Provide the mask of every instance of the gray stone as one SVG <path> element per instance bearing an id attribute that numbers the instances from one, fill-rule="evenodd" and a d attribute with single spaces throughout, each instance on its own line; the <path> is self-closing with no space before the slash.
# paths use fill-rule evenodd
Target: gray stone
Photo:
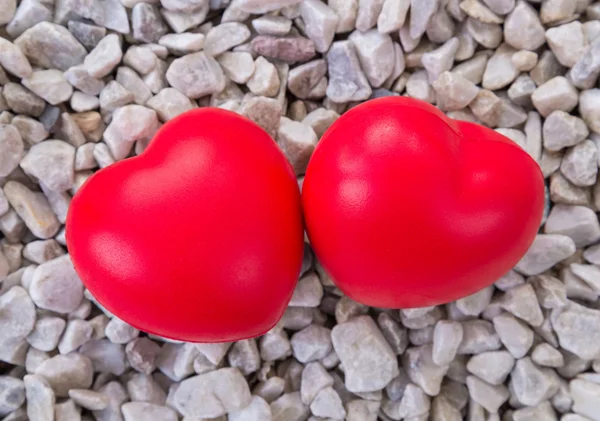
<path id="1" fill-rule="evenodd" d="M 117 71 L 116 81 L 127 90 L 133 94 L 133 99 L 136 104 L 143 105 L 151 98 L 152 94 L 150 90 L 136 72 L 127 67 L 119 67 Z"/>
<path id="2" fill-rule="evenodd" d="M 436 81 L 442 73 L 451 69 L 453 65 L 455 55 L 458 50 L 460 43 L 458 38 L 452 38 L 440 47 L 430 52 L 424 53 L 422 57 L 422 63 L 428 74 L 429 82 L 432 83 Z"/>
<path id="3" fill-rule="evenodd" d="M 41 98 L 22 86 L 14 83 L 9 83 L 5 85 L 2 93 L 6 103 L 13 112 L 20 114 L 24 114 L 36 117 L 40 116 L 43 112 L 45 107 L 45 103 Z"/>
<path id="4" fill-rule="evenodd" d="M 160 351 L 160 347 L 154 342 L 147 338 L 136 338 L 127 344 L 125 351 L 127 359 L 132 368 L 142 373 L 149 374 L 156 368 L 155 361 Z"/>
<path id="5" fill-rule="evenodd" d="M 102 112 L 111 112 L 119 108 L 134 102 L 134 96 L 132 92 L 124 88 L 121 84 L 114 80 L 112 80 L 103 88 L 99 98 L 100 105 Z"/>
<path id="6" fill-rule="evenodd" d="M 56 402 L 56 397 L 51 387 L 43 377 L 36 375 L 26 375 L 23 380 L 25 387 L 25 391 L 27 402 L 27 416 L 30 421 L 52 421 L 54 418 L 54 406 Z"/>
<path id="7" fill-rule="evenodd" d="M 440 391 L 442 381 L 448 370 L 448 365 L 439 365 L 435 363 L 432 358 L 433 345 L 424 345 L 422 346 L 408 349 L 404 354 L 402 360 L 404 369 L 412 381 L 416 384 L 429 396 L 436 396 Z"/>
<path id="8" fill-rule="evenodd" d="M 366 77 L 361 68 L 354 44 L 350 41 L 339 41 L 333 43 L 327 55 L 329 78 L 329 83 L 327 89 L 327 95 L 331 100 L 341 103 L 352 101 L 366 100 L 371 94 L 372 90 Z"/>
<path id="9" fill-rule="evenodd" d="M 567 1 L 563 0 L 548 0 L 542 4 L 540 15 L 541 19 L 544 24 L 554 23 L 568 19 L 573 15 L 574 15 L 578 6 L 576 2 Z"/>
<path id="10" fill-rule="evenodd" d="M 114 34 L 109 34 L 101 40 L 95 48 L 85 57 L 84 64 L 85 68 L 90 76 L 96 78 L 101 78 L 111 73 L 115 67 L 119 64 L 123 56 L 121 46 L 121 42 L 118 35 Z"/>
<path id="11" fill-rule="evenodd" d="M 487 351 L 493 351 L 499 349 L 501 345 L 500 339 L 494 330 L 494 328 L 490 322 L 485 320 L 470 320 L 462 322 L 463 332 L 463 339 L 458 349 L 458 354 L 476 354 Z"/>
<path id="12" fill-rule="evenodd" d="M 356 399 L 351 401 L 346 404 L 346 409 L 347 413 L 346 418 L 347 421 L 376 421 L 378 412 L 379 412 L 380 402 L 376 401 L 371 401 L 359 399 Z"/>
<path id="13" fill-rule="evenodd" d="M 399 30 L 404 26 L 410 4 L 410 0 L 384 0 L 381 11 L 378 17 L 377 24 L 377 29 L 382 33 L 391 33 Z"/>
<path id="14" fill-rule="evenodd" d="M 122 345 L 114 344 L 108 340 L 103 339 L 101 340 L 94 340 L 88 341 L 79 349 L 79 353 L 89 358 L 92 362 L 94 367 L 94 371 L 105 371 L 118 376 L 124 373 L 126 369 L 126 356 Z"/>
<path id="15" fill-rule="evenodd" d="M 260 96 L 273 97 L 279 92 L 280 82 L 278 72 L 274 65 L 262 57 L 258 57 L 254 63 L 255 71 L 251 77 L 247 82 L 247 86 L 253 94 Z"/>
<path id="16" fill-rule="evenodd" d="M 256 123 L 264 129 L 272 137 L 275 139 L 280 122 L 282 112 L 282 108 L 279 102 L 275 99 L 260 96 L 256 97 L 245 98 L 238 110 L 238 113 L 248 118 Z"/>
<path id="17" fill-rule="evenodd" d="M 407 331 L 397 322 L 390 316 L 386 313 L 381 313 L 378 317 L 377 321 L 382 333 L 396 354 L 401 355 L 406 349 L 408 345 L 408 338 Z"/>
<path id="18" fill-rule="evenodd" d="M 531 98 L 534 105 L 541 115 L 545 117 L 549 116 L 553 111 L 560 110 L 567 112 L 571 111 L 576 107 L 578 100 L 577 90 L 573 86 L 566 78 L 559 76 L 546 82 L 535 90 Z"/>
<path id="19" fill-rule="evenodd" d="M 570 68 L 580 61 L 586 50 L 587 42 L 581 22 L 576 21 L 546 30 L 546 39 L 556 58 L 564 66 Z M 573 81 L 575 84 L 575 79 L 580 80 L 576 77 Z"/>
<path id="20" fill-rule="evenodd" d="M 394 68 L 394 60 L 395 56 L 394 45 L 389 35 L 382 34 L 374 29 L 364 33 L 359 31 L 355 31 L 350 35 L 349 39 L 353 44 L 355 48 L 362 67 L 372 87 L 378 87 L 382 85 L 391 74 Z"/>
<path id="21" fill-rule="evenodd" d="M 600 420 L 600 398 L 600 385 L 583 379 L 573 379 L 569 385 L 569 390 L 573 399 L 573 411 L 583 417 L 588 417 L 591 421 L 596 421 Z"/>
<path id="22" fill-rule="evenodd" d="M 267 420 L 267 421 L 272 419 L 271 409 L 269 404 L 262 398 L 258 396 L 253 396 L 251 401 L 249 405 L 242 409 L 238 411 L 234 411 L 229 413 L 228 417 L 228 421 L 260 421 Z"/>
<path id="23" fill-rule="evenodd" d="M 564 364 L 564 359 L 562 354 L 556 349 L 547 343 L 543 343 L 536 346 L 531 354 L 531 358 L 533 362 L 539 365 L 549 367 L 562 367 Z"/>
<path id="24" fill-rule="evenodd" d="M 118 109 L 114 112 L 112 121 L 104 133 L 104 141 L 108 146 L 113 157 L 117 160 L 124 159 L 129 153 L 133 144 L 136 140 L 146 138 L 153 134 L 158 125 L 157 115 L 155 111 L 145 107 L 137 105 L 127 105 Z M 134 120 L 137 123 L 133 124 Z"/>
<path id="25" fill-rule="evenodd" d="M 511 375 L 510 386 L 516 398 L 521 404 L 529 406 L 535 406 L 539 404 L 544 400 L 552 396 L 551 392 L 553 385 L 552 378 L 544 371 L 537 366 L 528 356 L 517 361 Z"/>
<path id="26" fill-rule="evenodd" d="M 133 8 L 131 14 L 131 18 L 132 34 L 135 39 L 142 42 L 151 43 L 157 42 L 163 35 L 167 33 L 168 29 L 157 9 L 153 5 L 146 3 L 138 3 Z"/>
<path id="27" fill-rule="evenodd" d="M 68 393 L 69 397 L 77 404 L 82 407 L 86 409 L 93 410 L 102 410 L 109 406 L 110 400 L 105 394 L 98 392 L 90 390 L 82 389 L 71 389 Z"/>
<path id="28" fill-rule="evenodd" d="M 399 402 L 389 401 L 383 402 L 382 408 L 383 412 L 391 418 L 396 420 L 405 419 L 422 419 L 415 417 L 426 416 L 431 408 L 431 400 L 429 396 L 423 392 L 423 390 L 417 386 L 411 383 L 409 383 L 404 391 L 404 394 Z"/>
<path id="29" fill-rule="evenodd" d="M 487 23 L 494 23 L 496 24 L 503 23 L 503 18 L 499 16 L 483 4 L 476 0 L 465 0 L 460 3 L 460 7 L 463 12 L 467 15 L 482 22 Z"/>
<path id="30" fill-rule="evenodd" d="M 543 131 L 544 147 L 550 151 L 558 151 L 564 148 L 576 145 L 584 140 L 588 136 L 589 132 L 583 120 L 577 117 L 570 115 L 564 111 L 559 110 L 551 113 L 546 119 L 543 125 Z"/>
<path id="31" fill-rule="evenodd" d="M 26 0 L 21 1 L 12 19 L 6 27 L 6 32 L 14 39 L 21 35 L 24 31 L 42 21 L 52 21 L 52 11 L 48 4 L 37 0 Z"/>
<path id="32" fill-rule="evenodd" d="M 551 234 L 538 234 L 535 239 L 532 245 L 524 256 L 515 267 L 516 270 L 528 276 L 539 274 L 554 266 L 557 263 L 573 255 L 576 250 L 576 246 L 573 240 L 569 237 L 565 235 Z"/>
<path id="33" fill-rule="evenodd" d="M 599 133 L 600 131 L 600 113 L 598 110 L 598 105 L 600 102 L 600 89 L 592 89 L 581 92 L 579 99 L 579 112 L 582 118 L 592 131 Z M 6 95 L 6 86 L 5 88 L 5 97 Z"/>
<path id="34" fill-rule="evenodd" d="M 300 36 L 278 37 L 259 35 L 253 39 L 251 43 L 252 51 L 256 54 L 269 58 L 283 61 L 287 63 L 304 62 L 313 58 L 316 54 L 315 45 L 312 40 Z"/>
<path id="35" fill-rule="evenodd" d="M 223 52 L 217 59 L 225 75 L 235 83 L 243 84 L 247 82 L 254 72 L 255 68 L 254 61 L 251 54 L 246 52 Z"/>
<path id="36" fill-rule="evenodd" d="M 595 336 L 599 328 L 600 311 L 588 308 L 574 302 L 569 302 L 568 306 L 554 311 L 551 317 L 552 325 L 558 337 L 561 348 L 569 351 L 581 358 L 587 360 L 596 359 L 600 353 L 600 344 L 594 341 Z"/>
<path id="37" fill-rule="evenodd" d="M 500 301 L 501 307 L 521 319 L 533 326 L 540 326 L 543 321 L 543 316 L 532 285 L 526 284 L 511 289 L 505 292 Z"/>
<path id="38" fill-rule="evenodd" d="M 597 266 L 591 265 L 585 265 L 577 263 L 571 263 L 569 266 L 574 275 L 578 277 L 591 287 L 596 291 L 600 292 L 600 270 Z"/>
<path id="39" fill-rule="evenodd" d="M 534 52 L 526 50 L 521 50 L 516 52 L 512 55 L 511 60 L 516 69 L 521 72 L 525 71 L 526 72 L 531 70 L 535 67 L 538 62 L 538 54 Z"/>
<path id="40" fill-rule="evenodd" d="M 196 27 L 206 20 L 209 9 L 208 4 L 194 12 L 189 12 L 169 11 L 165 9 L 161 10 L 162 15 L 170 27 L 177 33 L 182 33 L 192 28 Z"/>
<path id="41" fill-rule="evenodd" d="M 121 384 L 115 381 L 111 381 L 98 389 L 98 391 L 108 396 L 110 401 L 109 406 L 103 410 L 93 412 L 94 418 L 98 421 L 122 421 L 121 405 L 127 401 L 128 399 L 127 393 Z"/>
<path id="42" fill-rule="evenodd" d="M 427 72 L 424 70 L 420 70 L 415 72 L 410 75 L 408 80 L 406 84 L 406 93 L 411 97 L 425 101 L 431 103 L 435 103 L 435 92 L 429 82 Z"/>
<path id="43" fill-rule="evenodd" d="M 132 45 L 127 50 L 123 57 L 123 63 L 127 66 L 133 69 L 141 75 L 146 75 L 154 69 L 157 63 L 158 58 L 149 46 L 140 46 Z M 158 41 L 162 40 L 169 35 L 165 35 Z M 188 34 L 191 35 L 202 35 L 200 34 Z"/>
<path id="44" fill-rule="evenodd" d="M 303 99 L 309 98 L 313 90 L 325 76 L 327 72 L 327 62 L 324 60 L 315 60 L 296 67 L 290 70 L 287 85 L 289 90 L 297 97 Z"/>
<path id="45" fill-rule="evenodd" d="M 2 375 L 4 376 L 0 376 L 0 416 L 5 416 L 17 410 L 25 401 L 25 386 L 23 380 L 9 376 Z"/>
<path id="46" fill-rule="evenodd" d="M 54 350 L 57 346 L 60 338 L 65 328 L 66 323 L 63 319 L 56 317 L 44 317 L 36 321 L 34 329 L 27 337 L 27 341 L 31 346 L 40 351 L 46 351 L 48 352 Z"/>
<path id="47" fill-rule="evenodd" d="M 297 175 L 301 175 L 305 173 L 309 161 L 318 141 L 317 135 L 311 127 L 302 123 L 293 121 L 285 117 L 282 117 L 280 123 L 277 133 L 277 140 L 280 146 L 293 167 Z"/>
<path id="48" fill-rule="evenodd" d="M 501 89 L 509 85 L 516 79 L 519 74 L 519 72 L 512 62 L 512 58 L 515 52 L 513 48 L 506 44 L 502 44 L 489 59 L 483 76 L 482 87 L 492 91 Z"/>
<path id="49" fill-rule="evenodd" d="M 70 104 L 72 109 L 78 113 L 90 111 L 99 108 L 99 100 L 96 96 L 88 95 L 78 91 L 75 91 L 70 99 Z"/>
<path id="50" fill-rule="evenodd" d="M 152 376 L 146 374 L 138 373 L 131 376 L 126 385 L 129 397 L 132 401 L 150 403 L 158 405 L 164 405 L 167 400 L 167 396 L 158 383 L 154 380 Z"/>
<path id="51" fill-rule="evenodd" d="M 367 392 L 382 389 L 394 377 L 398 374 L 398 365 L 393 351 L 371 318 L 367 316 L 359 316 L 347 322 L 336 325 L 331 334 L 334 348 L 344 366 L 346 387 L 349 391 L 358 392 Z"/>
<path id="52" fill-rule="evenodd" d="M 423 35 L 427 28 L 429 21 L 438 9 L 440 4 L 439 0 L 411 0 L 410 27 L 410 36 L 415 39 Z"/>
<path id="53" fill-rule="evenodd" d="M 66 355 L 57 355 L 43 362 L 37 369 L 35 374 L 39 375 L 45 379 L 55 392 L 57 397 L 68 397 L 68 391 L 71 389 L 86 389 L 91 386 L 93 377 L 93 371 L 90 359 L 77 353 L 73 353 Z"/>
<path id="54" fill-rule="evenodd" d="M 18 167 L 20 159 L 22 158 L 24 150 L 24 145 L 20 134 L 16 127 L 2 124 L 0 127 L 0 177 L 7 177 L 14 169 Z M 9 209 L 5 209 L 4 213 Z"/>
<path id="55" fill-rule="evenodd" d="M 245 24 L 234 22 L 227 22 L 213 27 L 207 34 L 205 39 L 204 48 L 206 55 L 211 57 L 216 56 L 238 45 L 242 44 L 250 38 L 250 31 Z"/>
<path id="56" fill-rule="evenodd" d="M 181 382 L 173 394 L 173 403 L 178 411 L 185 416 L 198 418 L 203 417 L 215 418 L 230 412 L 242 409 L 251 403 L 252 398 L 246 381 L 243 376 L 236 368 L 223 368 L 218 370 L 189 378 Z"/>
<path id="57" fill-rule="evenodd" d="M 32 68 L 28 60 L 22 52 L 20 47 L 3 38 L 0 41 L 0 64 L 3 69 L 16 76 L 21 78 L 29 76 L 32 72 Z"/>
<path id="58" fill-rule="evenodd" d="M 108 324 L 105 329 L 106 336 L 111 342 L 119 344 L 126 344 L 135 338 L 139 335 L 139 331 L 125 322 L 121 320 L 116 317 L 114 317 Z"/>
<path id="59" fill-rule="evenodd" d="M 19 47 L 31 63 L 41 67 L 58 69 L 64 71 L 71 67 L 82 63 L 87 53 L 85 49 L 69 31 L 65 28 L 56 24 L 48 22 L 41 22 L 28 29 L 15 40 L 15 45 Z"/>
<path id="60" fill-rule="evenodd" d="M 27 346 L 27 342 L 23 339 L 33 330 L 36 317 L 35 312 L 35 308 L 31 300 L 24 289 L 19 286 L 14 286 L 0 296 L 0 311 L 3 315 L 0 319 L 0 331 L 2 334 L 0 341 L 0 359 L 5 362 L 23 365 Z"/>
<path id="61" fill-rule="evenodd" d="M 564 267 L 560 273 L 560 279 L 565 284 L 566 290 L 567 298 L 595 302 L 598 298 L 598 293 L 579 277 L 573 274 L 569 267 Z"/>
<path id="62" fill-rule="evenodd" d="M 449 364 L 455 357 L 463 338 L 463 329 L 461 324 L 455 321 L 441 320 L 435 326 L 433 340 L 432 359 L 435 364 L 440 365 Z"/>
<path id="63" fill-rule="evenodd" d="M 540 305 L 544 308 L 550 309 L 563 307 L 567 304 L 566 289 L 564 284 L 558 279 L 552 276 L 546 275 L 539 275 L 534 277 L 530 281 L 530 283 L 533 287 L 536 293 Z"/>
<path id="64" fill-rule="evenodd" d="M 444 43 L 451 39 L 455 31 L 455 26 L 454 22 L 448 13 L 445 8 L 440 8 L 432 17 L 429 22 L 427 27 L 426 34 L 429 40 L 436 43 Z M 464 34 L 463 40 L 459 40 L 465 49 L 469 48 L 470 43 L 469 38 L 472 39 L 465 27 L 462 33 Z M 468 55 L 464 50 L 462 54 Z"/>
<path id="65" fill-rule="evenodd" d="M 533 81 L 539 86 L 553 78 L 564 74 L 566 70 L 558 61 L 554 55 L 550 50 L 545 50 L 541 55 L 536 66 L 531 70 L 530 75 Z"/>
<path id="66" fill-rule="evenodd" d="M 151 403 L 139 402 L 128 402 L 122 405 L 121 410 L 123 414 L 124 421 L 134 421 L 142 419 L 151 419 L 157 421 L 177 421 L 178 419 L 176 412 L 169 407 L 156 405 Z"/>
<path id="67" fill-rule="evenodd" d="M 600 239 L 600 226 L 596 214 L 589 208 L 582 206 L 559 205 L 554 206 L 551 211 L 545 226 L 545 232 L 549 234 L 558 234 L 565 235 L 571 238 L 577 247 L 584 247 L 594 243 Z"/>
<path id="68" fill-rule="evenodd" d="M 494 291 L 493 287 L 487 287 L 471 295 L 458 300 L 456 303 L 459 310 L 466 315 L 477 316 L 483 312 L 489 304 L 491 300 Z"/>
<path id="69" fill-rule="evenodd" d="M 564 155 L 560 169 L 564 176 L 572 183 L 577 186 L 584 187 L 595 185 L 598 171 L 598 150 L 594 142 L 590 140 L 586 140 L 570 148 Z"/>
<path id="70" fill-rule="evenodd" d="M 279 16 L 265 15 L 260 17 L 253 20 L 252 25 L 256 32 L 260 35 L 266 35 L 283 36 L 289 33 L 291 29 L 292 25 L 292 21 L 284 16 Z"/>
<path id="71" fill-rule="evenodd" d="M 31 147 L 20 163 L 22 169 L 29 175 L 34 177 L 44 184 L 48 189 L 59 192 L 69 190 L 73 184 L 74 172 L 73 167 L 75 156 L 75 148 L 67 143 L 59 140 L 49 140 L 37 144 Z"/>
<path id="72" fill-rule="evenodd" d="M 306 420 L 310 414 L 310 408 L 302 403 L 299 392 L 294 392 L 290 393 L 286 393 L 271 403 L 272 421 L 299 421 Z"/>
<path id="73" fill-rule="evenodd" d="M 43 194 L 31 191 L 24 185 L 14 181 L 8 181 L 4 187 L 4 193 L 8 201 L 25 224 L 36 237 L 43 239 L 47 239 L 53 237 L 57 232 L 60 227 L 60 224 Z"/>
<path id="74" fill-rule="evenodd" d="M 167 71 L 166 77 L 170 84 L 191 99 L 199 98 L 213 93 L 217 93 L 223 90 L 225 86 L 225 78 L 221 69 L 217 61 L 201 52 L 187 55 L 172 62 Z"/>
<path id="75" fill-rule="evenodd" d="M 516 6 L 507 17 L 504 23 L 504 36 L 507 43 L 517 49 L 535 50 L 544 44 L 545 40 L 545 30 L 541 23 L 537 13 L 533 7 L 524 1 L 519 0 Z"/>
<path id="76" fill-rule="evenodd" d="M 475 376 L 468 376 L 466 382 L 471 398 L 480 405 L 484 407 L 489 412 L 494 413 L 498 412 L 498 409 L 509 399 L 509 392 L 504 385 L 493 386 Z"/>
<path id="77" fill-rule="evenodd" d="M 443 110 L 449 111 L 460 110 L 468 106 L 477 95 L 479 89 L 469 80 L 463 77 L 459 74 L 452 73 L 448 71 L 444 71 L 432 85 L 436 93 L 437 101 L 437 105 Z"/>
<path id="78" fill-rule="evenodd" d="M 316 51 L 323 53 L 327 51 L 331 45 L 338 25 L 339 19 L 335 12 L 328 6 L 319 0 L 304 0 L 300 5 L 300 13 L 304 23 L 304 30 L 307 36 L 314 42 Z M 362 9 L 359 5 L 357 25 L 362 22 Z M 361 6 L 365 2 L 360 2 Z"/>
<path id="79" fill-rule="evenodd" d="M 292 347 L 294 357 L 299 361 L 304 363 L 321 359 L 328 355 L 332 348 L 331 341 L 331 330 L 324 327 L 313 324 L 293 335 L 290 342 Z"/>
<path id="80" fill-rule="evenodd" d="M 482 45 L 486 48 L 497 48 L 503 40 L 503 33 L 502 26 L 498 24 L 485 23 L 469 17 L 466 24 L 467 31 L 476 42 Z"/>
<path id="81" fill-rule="evenodd" d="M 69 68 L 64 74 L 65 78 L 75 87 L 88 95 L 97 96 L 103 89 L 105 85 L 103 81 L 90 76 L 83 64 Z"/>
<path id="82" fill-rule="evenodd" d="M 100 41 L 106 36 L 106 27 L 97 26 L 75 20 L 70 20 L 67 24 L 68 29 L 83 46 L 90 50 L 97 46 Z"/>
<path id="83" fill-rule="evenodd" d="M 200 355 L 195 344 L 191 343 L 180 344 L 170 343 L 165 343 L 156 359 L 156 365 L 160 371 L 174 381 L 179 381 L 193 373 L 194 373 L 194 360 Z"/>
<path id="84" fill-rule="evenodd" d="M 553 173 L 550 178 L 550 195 L 552 202 L 573 205 L 590 205 L 592 202 L 590 189 L 578 187 L 569 182 L 561 173 Z M 558 163 L 560 166 L 560 159 Z"/>
<path id="85" fill-rule="evenodd" d="M 30 146 L 40 142 L 48 137 L 49 134 L 46 130 L 43 124 L 36 120 L 30 117 L 22 115 L 18 115 L 13 118 L 11 122 L 11 125 L 15 126 L 19 132 L 23 140 Z"/>
<path id="86" fill-rule="evenodd" d="M 481 379 L 492 385 L 500 385 L 504 383 L 507 377 L 512 371 L 515 361 L 512 355 L 506 351 L 494 351 L 490 352 L 485 352 L 472 357 L 467 364 L 467 370 Z"/>
<path id="87" fill-rule="evenodd" d="M 59 243 L 54 240 L 42 240 L 38 241 L 33 241 L 27 244 L 23 250 L 23 257 L 37 264 L 41 264 L 65 254 Z"/>

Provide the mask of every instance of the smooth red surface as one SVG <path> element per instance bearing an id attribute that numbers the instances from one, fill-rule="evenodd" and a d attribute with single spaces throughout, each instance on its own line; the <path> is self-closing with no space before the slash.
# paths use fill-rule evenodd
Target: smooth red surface
<path id="1" fill-rule="evenodd" d="M 392 308 L 422 307 L 451 301 L 473 293 L 497 280 L 514 266 L 525 253 L 535 237 L 543 214 L 544 184 L 540 168 L 529 155 L 509 139 L 489 129 L 474 124 L 450 120 L 432 105 L 400 96 L 370 101 L 354 108 L 337 120 L 321 139 L 308 166 L 303 185 L 303 207 L 308 234 L 314 251 L 339 288 L 354 300 L 372 306 Z"/>
<path id="2" fill-rule="evenodd" d="M 303 249 L 303 228 L 300 194 L 293 170 L 273 140 L 256 124 L 229 111 L 205 108 L 188 112 L 165 124 L 143 154 L 117 163 L 94 174 L 75 195 L 68 214 L 66 231 L 69 250 L 76 269 L 84 283 L 101 304 L 120 318 L 142 330 L 169 338 L 195 342 L 232 341 L 259 335 L 270 329 L 281 317 L 292 294 L 300 271 Z"/>

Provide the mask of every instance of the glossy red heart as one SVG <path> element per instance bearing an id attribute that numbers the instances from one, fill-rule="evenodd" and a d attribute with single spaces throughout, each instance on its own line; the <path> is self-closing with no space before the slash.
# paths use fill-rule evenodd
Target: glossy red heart
<path id="1" fill-rule="evenodd" d="M 538 231 L 544 207 L 544 180 L 538 165 L 524 150 L 507 138 L 487 128 L 470 123 L 451 120 L 433 106 L 417 100 L 401 97 L 390 97 L 367 102 L 352 109 L 339 118 L 323 136 L 310 161 L 303 184 L 303 205 L 307 232 L 316 255 L 339 288 L 352 299 L 371 306 L 394 308 L 422 307 L 451 301 L 471 294 L 491 284 L 512 268 L 526 252 Z"/>
<path id="2" fill-rule="evenodd" d="M 270 329 L 281 317 L 293 292 L 301 266 L 303 249 L 303 227 L 300 195 L 294 172 L 274 141 L 256 124 L 232 112 L 211 108 L 189 111 L 170 121 L 161 128 L 146 151 L 139 156 L 121 161 L 94 174 L 77 192 L 70 207 L 66 228 L 68 247 L 75 267 L 83 282 L 100 303 L 120 318 L 141 330 L 169 338 L 194 342 L 232 341 L 259 335 Z"/>

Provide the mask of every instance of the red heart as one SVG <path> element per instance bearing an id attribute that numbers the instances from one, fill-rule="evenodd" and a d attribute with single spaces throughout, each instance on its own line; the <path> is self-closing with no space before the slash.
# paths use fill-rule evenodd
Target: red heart
<path id="1" fill-rule="evenodd" d="M 72 201 L 67 221 L 67 241 L 74 265 L 83 282 L 99 302 L 117 316 L 139 329 L 169 338 L 197 342 L 232 341 L 259 335 L 270 329 L 281 317 L 293 292 L 301 266 L 303 249 L 303 229 L 300 194 L 293 170 L 273 140 L 256 124 L 232 112 L 216 109 L 196 109 L 169 121 L 156 135 L 148 149 L 139 156 L 119 162 L 96 173 L 80 189 Z"/>
<path id="2" fill-rule="evenodd" d="M 323 136 L 310 161 L 303 184 L 303 207 L 308 234 L 315 253 L 340 289 L 351 298 L 367 305 L 390 308 L 422 307 L 451 301 L 473 293 L 492 283 L 512 268 L 526 252 L 538 231 L 544 207 L 544 180 L 537 163 L 516 144 L 492 130 L 470 123 L 451 120 L 433 106 L 410 98 L 396 97 L 370 101 L 354 108 L 339 118 Z"/>

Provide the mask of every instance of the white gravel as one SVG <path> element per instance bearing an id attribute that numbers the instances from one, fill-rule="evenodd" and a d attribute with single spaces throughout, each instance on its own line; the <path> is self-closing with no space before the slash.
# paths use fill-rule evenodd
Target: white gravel
<path id="1" fill-rule="evenodd" d="M 600 2 L 591 0 L 79 0 L 0 0 L 0 419 L 8 421 L 195 421 L 213 419 L 220 421 L 429 421 L 600 421 L 600 225 L 597 212 L 600 208 L 600 88 Z M 368 308 L 340 294 L 306 244 L 302 274 L 281 323 L 261 337 L 227 344 L 169 343 L 134 328 L 97 305 L 78 279 L 65 246 L 64 223 L 72 195 L 94 171 L 140 153 L 161 125 L 187 110 L 208 105 L 233 110 L 255 121 L 279 143 L 301 182 L 309 160 L 323 133 L 349 108 L 372 97 L 406 95 L 428 101 L 455 118 L 482 123 L 502 133 L 524 148 L 540 165 L 547 182 L 547 212 L 534 243 L 515 268 L 491 286 L 459 301 L 432 308 L 396 310 Z"/>

